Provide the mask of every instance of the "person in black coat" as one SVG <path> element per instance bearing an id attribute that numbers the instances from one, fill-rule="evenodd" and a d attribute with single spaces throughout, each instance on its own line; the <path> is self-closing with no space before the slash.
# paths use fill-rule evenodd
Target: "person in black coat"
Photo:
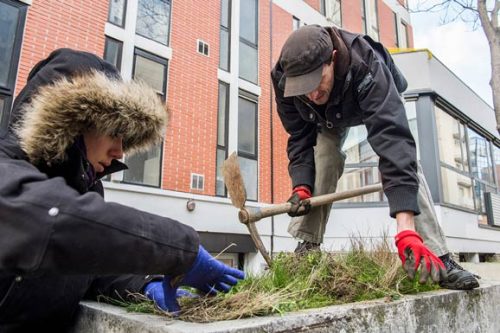
<path id="1" fill-rule="evenodd" d="M 475 276 L 458 265 L 449 254 L 444 234 L 439 225 L 428 187 L 417 161 L 415 141 L 410 131 L 404 106 L 400 94 L 407 89 L 407 82 L 394 63 L 392 58 L 383 45 L 372 40 L 369 36 L 352 33 L 335 27 L 323 27 L 316 25 L 307 25 L 293 32 L 286 41 L 276 64 L 271 73 L 279 117 L 289 136 L 287 150 L 289 161 L 289 171 L 292 181 L 292 194 L 289 200 L 295 207 L 288 230 L 291 235 L 301 240 L 295 249 L 298 253 L 320 248 L 331 208 L 331 204 L 310 209 L 304 200 L 312 196 L 335 192 L 338 180 L 343 173 L 346 154 L 341 150 L 350 127 L 363 124 L 367 132 L 367 140 L 378 157 L 384 192 L 388 200 L 390 215 L 397 223 L 396 245 L 404 267 L 411 278 L 420 269 L 420 282 L 430 279 L 449 289 L 471 289 L 480 286 Z"/>
<path id="2" fill-rule="evenodd" d="M 101 177 L 126 168 L 119 160 L 123 155 L 146 149 L 163 138 L 168 112 L 154 90 L 142 83 L 122 81 L 116 68 L 93 54 L 67 49 L 59 49 L 37 64 L 30 72 L 27 83 L 14 102 L 8 130 L 0 139 L 0 332 L 63 331 L 72 325 L 80 299 L 103 295 L 126 298 L 131 293 L 144 293 L 165 311 L 179 311 L 175 292 L 180 285 L 192 286 L 207 294 L 228 290 L 244 276 L 242 272 L 224 265 L 211 257 L 199 243 L 199 236 L 195 230 L 179 222 L 118 204 L 104 201 Z"/>

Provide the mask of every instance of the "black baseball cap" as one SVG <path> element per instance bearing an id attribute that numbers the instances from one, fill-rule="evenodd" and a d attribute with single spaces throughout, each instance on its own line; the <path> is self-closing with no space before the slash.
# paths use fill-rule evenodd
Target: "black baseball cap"
<path id="1" fill-rule="evenodd" d="M 303 95 L 312 91 L 321 83 L 323 64 L 327 63 L 331 58 L 333 50 L 333 44 L 330 35 L 326 29 L 318 25 L 307 25 L 298 29 L 291 34 L 286 41 L 282 49 L 280 59 L 280 64 L 284 72 L 285 82 L 284 97 Z"/>

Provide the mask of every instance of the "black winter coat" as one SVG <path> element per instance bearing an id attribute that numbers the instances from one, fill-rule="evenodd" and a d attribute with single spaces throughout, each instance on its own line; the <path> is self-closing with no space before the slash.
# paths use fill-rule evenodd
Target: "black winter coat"
<path id="1" fill-rule="evenodd" d="M 166 111 L 153 90 L 141 84 L 121 82 L 115 68 L 92 54 L 63 49 L 54 52 L 31 71 L 27 84 L 14 103 L 9 130 L 0 140 L 0 332 L 52 332 L 66 329 L 73 319 L 80 300 L 84 297 L 94 298 L 99 294 L 126 297 L 128 292 L 140 292 L 146 282 L 152 279 L 145 274 L 182 274 L 190 268 L 198 252 L 199 242 L 198 234 L 192 228 L 170 219 L 151 214 L 115 203 L 105 202 L 102 195 L 102 185 L 99 180 L 89 181 L 87 172 L 88 164 L 84 154 L 73 145 L 77 137 L 90 126 L 103 133 L 123 136 L 124 150 L 132 151 L 146 147 L 160 138 L 165 125 Z M 125 168 L 120 162 L 114 161 L 104 172 L 108 173 Z"/>
<path id="2" fill-rule="evenodd" d="M 409 128 L 404 107 L 399 94 L 407 88 L 406 81 L 395 65 L 389 53 L 381 44 L 373 41 L 370 37 L 352 33 L 332 27 L 327 29 L 332 37 L 334 46 L 339 45 L 335 67 L 334 87 L 326 106 L 321 107 L 309 102 L 305 96 L 284 97 L 284 83 L 285 79 L 279 59 L 271 74 L 275 92 L 278 112 L 283 125 L 289 135 L 287 151 L 289 160 L 289 171 L 294 187 L 298 185 L 307 185 L 313 189 L 315 177 L 315 169 L 313 148 L 316 144 L 317 133 L 323 127 L 331 128 L 338 127 L 342 128 L 365 124 L 368 134 L 368 142 L 380 158 L 379 164 L 384 190 L 389 202 L 391 217 L 401 211 L 412 211 L 419 214 L 417 199 L 418 187 L 416 149 L 415 143 Z"/>

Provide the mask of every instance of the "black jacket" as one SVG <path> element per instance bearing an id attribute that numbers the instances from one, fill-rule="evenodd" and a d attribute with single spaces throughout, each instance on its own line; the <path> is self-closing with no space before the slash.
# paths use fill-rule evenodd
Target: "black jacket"
<path id="1" fill-rule="evenodd" d="M 410 211 L 419 214 L 417 200 L 418 184 L 415 142 L 409 129 L 404 107 L 399 94 L 406 89 L 406 81 L 396 67 L 390 55 L 384 47 L 367 36 L 355 34 L 332 27 L 327 28 L 335 45 L 340 45 L 335 65 L 334 87 L 326 106 L 322 108 L 308 101 L 305 95 L 285 98 L 283 94 L 285 77 L 279 59 L 271 74 L 275 92 L 278 112 L 285 129 L 289 134 L 288 144 L 289 170 L 292 180 L 293 186 L 302 185 L 314 186 L 315 170 L 313 147 L 315 146 L 317 134 L 321 127 L 348 127 L 363 124 L 367 127 L 369 143 L 380 158 L 379 165 L 385 193 L 389 201 L 390 214 L 393 218 L 398 211 Z"/>
<path id="2" fill-rule="evenodd" d="M 117 70 L 94 55 L 63 49 L 54 52 L 31 71 L 27 84 L 15 101 L 8 133 L 0 141 L 0 332 L 28 331 L 33 328 L 40 332 L 63 329 L 70 324 L 80 300 L 85 296 L 94 298 L 98 294 L 126 297 L 128 292 L 140 292 L 146 282 L 152 279 L 145 274 L 182 274 L 190 268 L 198 252 L 199 238 L 195 230 L 179 222 L 118 204 L 103 201 L 101 181 L 97 179 L 89 181 L 85 153 L 75 148 L 75 141 L 90 125 L 105 134 L 123 136 L 124 152 L 142 149 L 161 138 L 166 122 L 166 110 L 152 89 L 134 82 L 126 83 L 119 80 Z M 114 161 L 104 174 L 125 168 L 120 162 Z"/>

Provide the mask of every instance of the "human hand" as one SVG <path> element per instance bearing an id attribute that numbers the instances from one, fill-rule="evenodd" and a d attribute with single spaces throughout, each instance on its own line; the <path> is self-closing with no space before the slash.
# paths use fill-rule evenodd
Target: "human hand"
<path id="1" fill-rule="evenodd" d="M 435 282 L 438 282 L 442 279 L 446 278 L 446 270 L 444 265 L 440 259 L 423 244 L 423 241 L 419 234 L 411 230 L 403 230 L 395 236 L 395 240 L 399 255 L 404 269 L 407 273 L 410 279 L 414 279 L 416 273 L 420 265 L 420 272 L 419 283 L 424 283 L 429 279 Z"/>
<path id="2" fill-rule="evenodd" d="M 165 278 L 162 282 L 158 281 L 154 281 L 147 284 L 144 289 L 144 293 L 149 299 L 153 300 L 158 307 L 164 311 L 170 312 L 175 314 L 180 311 L 180 307 L 178 303 L 177 299 L 181 297 L 188 297 L 192 298 L 197 296 L 185 290 L 172 287 L 169 282 L 171 278 L 165 277 L 169 280 L 166 283 Z"/>
<path id="3" fill-rule="evenodd" d="M 213 257 L 200 245 L 198 255 L 191 269 L 183 276 L 172 279 L 168 282 L 173 286 L 178 286 L 183 285 L 193 287 L 207 294 L 215 294 L 219 291 L 228 292 L 232 287 L 238 283 L 238 280 L 244 279 L 245 275 L 244 272 L 230 267 L 224 264 Z"/>
<path id="4" fill-rule="evenodd" d="M 299 185 L 294 188 L 291 197 L 286 201 L 292 204 L 291 210 L 287 214 L 292 217 L 305 215 L 308 214 L 311 208 L 309 201 L 305 199 L 310 199 L 312 195 L 308 186 L 304 185 Z"/>

